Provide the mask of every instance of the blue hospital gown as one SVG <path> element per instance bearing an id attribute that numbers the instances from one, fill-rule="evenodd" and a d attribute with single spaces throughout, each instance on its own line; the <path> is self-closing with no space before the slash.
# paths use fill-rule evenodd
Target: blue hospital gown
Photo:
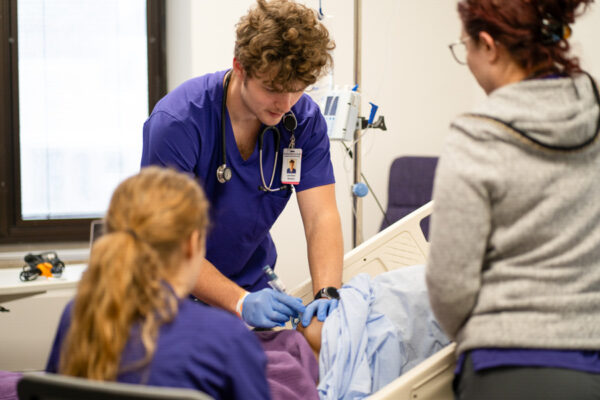
<path id="1" fill-rule="evenodd" d="M 361 399 L 375 392 L 447 345 L 449 341 L 436 321 L 430 308 L 425 282 L 423 265 L 416 265 L 384 273 L 372 279 L 366 274 L 358 274 L 340 290 L 341 300 L 338 307 L 327 319 L 323 327 L 320 357 L 320 382 L 318 387 L 320 399 Z"/>

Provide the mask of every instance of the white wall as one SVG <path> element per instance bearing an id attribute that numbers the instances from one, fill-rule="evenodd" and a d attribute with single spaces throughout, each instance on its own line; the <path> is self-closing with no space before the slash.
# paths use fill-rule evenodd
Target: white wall
<path id="1" fill-rule="evenodd" d="M 399 155 L 439 155 L 448 126 L 453 117 L 469 108 L 485 97 L 468 71 L 468 67 L 457 64 L 452 57 L 447 45 L 459 38 L 461 26 L 456 11 L 456 1 L 438 0 L 401 1 L 393 0 L 377 1 L 377 7 L 371 7 L 375 2 L 363 1 L 363 108 L 368 100 L 381 105 L 381 113 L 385 115 L 388 128 L 386 133 L 375 132 L 364 138 L 363 171 L 383 203 L 387 206 L 387 189 L 390 165 Z M 572 47 L 575 54 L 580 54 L 583 68 L 596 77 L 600 77 L 600 55 L 596 40 L 600 35 L 600 5 L 596 4 L 573 25 Z M 370 195 L 364 203 L 364 237 L 368 238 L 377 233 L 383 216 Z"/>
<path id="2" fill-rule="evenodd" d="M 472 80 L 466 66 L 457 65 L 446 46 L 460 36 L 460 24 L 455 9 L 455 1 L 422 0 L 412 2 L 398 1 L 379 2 L 377 7 L 368 7 L 366 1 L 363 5 L 363 100 L 381 105 L 380 112 L 385 115 L 388 132 L 377 131 L 365 136 L 363 144 L 363 171 L 383 205 L 387 206 L 387 189 L 390 165 L 395 158 L 402 155 L 438 155 L 450 120 L 455 115 L 483 97 L 483 93 Z M 371 195 L 364 201 L 364 237 L 368 238 L 378 232 L 383 217 Z"/>
<path id="3" fill-rule="evenodd" d="M 380 105 L 379 115 L 385 115 L 388 132 L 374 131 L 365 134 L 363 144 L 363 171 L 385 208 L 387 201 L 388 170 L 394 158 L 403 155 L 439 155 L 449 122 L 456 115 L 466 110 L 485 97 L 465 66 L 457 65 L 446 46 L 458 38 L 460 26 L 456 11 L 456 1 L 438 0 L 422 0 L 410 2 L 394 0 L 363 1 L 362 18 L 362 85 L 363 115 L 369 111 L 368 101 Z M 169 89 L 194 76 L 230 67 L 233 56 L 234 25 L 252 4 L 254 0 L 230 0 L 223 2 L 188 0 L 167 0 L 167 27 L 168 85 Z M 308 278 L 304 234 L 296 202 L 294 197 L 271 231 L 279 251 L 278 273 L 290 288 Z M 324 20 L 336 41 L 334 82 L 339 85 L 353 84 L 353 0 L 322 0 L 323 12 L 331 17 Z M 596 4 L 575 26 L 572 40 L 574 52 L 581 55 L 583 68 L 600 78 L 600 57 L 595 42 L 600 33 L 600 12 Z M 332 159 L 337 180 L 336 193 L 342 219 L 345 251 L 351 250 L 352 228 L 352 204 L 350 194 L 352 179 L 352 161 L 345 156 L 340 143 L 332 143 Z M 378 232 L 382 215 L 370 194 L 364 201 L 364 239 Z M 305 4 L 314 8 L 318 7 L 318 0 L 304 0 Z"/>

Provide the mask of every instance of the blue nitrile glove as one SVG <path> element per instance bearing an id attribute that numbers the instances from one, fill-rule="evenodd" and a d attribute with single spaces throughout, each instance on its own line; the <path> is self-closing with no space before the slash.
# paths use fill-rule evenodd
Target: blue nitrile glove
<path id="1" fill-rule="evenodd" d="M 256 292 L 248 294 L 243 301 L 242 314 L 242 319 L 249 325 L 262 328 L 271 328 L 277 326 L 283 326 L 290 318 L 295 317 L 304 312 L 305 307 L 302 303 L 302 300 L 268 288 Z"/>
<path id="2" fill-rule="evenodd" d="M 318 320 L 322 322 L 325 321 L 326 317 L 338 306 L 338 299 L 329 299 L 323 298 L 315 300 L 306 306 L 306 309 L 303 314 L 301 322 L 304 327 L 306 327 L 311 323 L 312 317 L 316 314 Z"/>

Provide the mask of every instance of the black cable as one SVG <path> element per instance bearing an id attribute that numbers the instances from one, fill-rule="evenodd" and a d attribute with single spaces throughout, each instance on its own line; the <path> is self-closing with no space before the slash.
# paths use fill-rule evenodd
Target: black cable
<path id="1" fill-rule="evenodd" d="M 47 263 L 51 265 L 50 271 L 53 276 L 60 277 L 64 269 L 65 265 L 58 257 L 57 253 L 52 251 L 36 254 L 28 253 L 24 258 L 24 260 L 27 264 L 23 268 L 19 275 L 20 281 L 30 281 L 34 280 L 43 273 L 38 265 Z"/>
<path id="2" fill-rule="evenodd" d="M 363 173 L 361 171 L 361 176 L 368 188 L 370 193 L 372 194 L 379 208 L 383 215 L 384 219 L 388 226 L 391 225 L 390 221 L 389 221 L 385 212 L 378 198 L 368 182 L 368 181 Z"/>
<path id="3" fill-rule="evenodd" d="M 368 182 L 368 181 L 365 176 L 361 170 L 361 176 L 368 188 L 370 193 L 372 194 L 379 208 L 383 215 L 385 221 L 388 226 L 391 225 L 390 221 L 389 221 L 385 211 L 382 206 L 377 196 Z M 351 149 L 347 146 L 345 142 L 341 141 L 341 142 L 344 146 L 346 148 L 346 152 L 352 160 L 353 156 Z"/>

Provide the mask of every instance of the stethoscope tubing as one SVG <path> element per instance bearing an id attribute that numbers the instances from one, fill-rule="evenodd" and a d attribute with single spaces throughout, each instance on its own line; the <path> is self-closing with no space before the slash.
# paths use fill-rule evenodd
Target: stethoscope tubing
<path id="1" fill-rule="evenodd" d="M 273 188 L 272 186 L 274 181 L 279 153 L 279 148 L 281 140 L 281 135 L 279 129 L 275 126 L 267 126 L 259 135 L 259 167 L 262 184 L 258 189 L 267 192 L 275 192 L 284 189 L 289 189 L 290 185 L 284 185 L 278 188 Z M 217 170 L 217 176 L 220 183 L 225 183 L 231 178 L 226 178 L 222 181 L 222 176 L 225 170 L 229 170 L 226 163 L 226 138 L 225 121 L 227 93 L 231 77 L 232 72 L 230 69 L 226 75 L 224 85 L 224 92 L 221 107 L 221 137 L 222 141 L 221 152 L 222 158 L 221 156 L 222 163 Z M 273 165 L 273 169 L 269 185 L 266 184 L 263 167 L 262 154 L 263 156 L 263 146 L 264 134 L 269 130 L 273 130 L 275 137 L 275 156 Z M 295 129 L 296 121 L 294 114 L 290 110 L 290 113 L 293 118 L 293 129 L 291 129 L 292 137 L 292 143 L 295 142 L 293 130 Z M 222 170 L 220 175 L 219 170 Z"/>
<path id="2" fill-rule="evenodd" d="M 259 167 L 262 185 L 259 189 L 264 191 L 273 192 L 283 189 L 288 187 L 284 186 L 277 188 L 273 189 L 272 187 L 276 171 L 277 162 L 279 153 L 279 148 L 281 137 L 279 130 L 274 126 L 269 126 L 264 129 L 259 136 Z M 263 147 L 264 133 L 269 130 L 273 130 L 275 137 L 275 156 L 274 160 L 272 173 L 270 182 L 268 186 L 265 181 L 265 175 L 264 177 L 262 154 L 263 156 Z"/>
<path id="3" fill-rule="evenodd" d="M 226 165 L 226 144 L 225 125 L 226 103 L 227 96 L 227 92 L 229 85 L 231 77 L 231 70 L 227 74 L 225 81 L 223 98 L 221 110 L 221 114 L 222 148 L 222 156 L 223 164 Z"/>

